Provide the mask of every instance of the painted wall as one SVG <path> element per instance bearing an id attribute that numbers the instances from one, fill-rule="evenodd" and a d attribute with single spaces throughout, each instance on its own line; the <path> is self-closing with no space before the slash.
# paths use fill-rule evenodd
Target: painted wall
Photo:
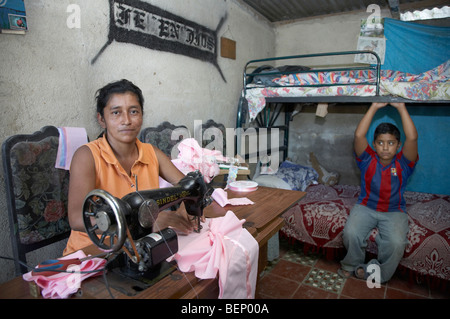
<path id="1" fill-rule="evenodd" d="M 101 131 L 95 119 L 95 91 L 109 82 L 124 78 L 131 80 L 142 89 L 145 100 L 144 126 L 155 126 L 165 120 L 177 125 L 184 124 L 193 132 L 194 121 L 213 119 L 229 127 L 235 127 L 235 115 L 242 84 L 242 70 L 246 61 L 257 57 L 274 55 L 275 34 L 271 26 L 243 6 L 236 0 L 156 0 L 136 1 L 150 3 L 165 11 L 197 23 L 214 31 L 222 17 L 227 17 L 217 34 L 236 41 L 236 60 L 221 58 L 219 49 L 217 63 L 224 75 L 226 83 L 222 78 L 216 67 L 211 63 L 183 55 L 154 50 L 138 45 L 113 41 L 99 56 L 93 65 L 92 61 L 107 41 L 110 27 L 110 0 L 25 0 L 29 29 L 27 35 L 10 35 L 0 34 L 0 107 L 2 114 L 0 118 L 0 141 L 18 133 L 32 133 L 45 125 L 85 127 L 90 138 L 94 139 Z M 9 234 L 3 172 L 3 167 L 0 174 L 0 255 L 12 256 Z M 47 258 L 58 256 L 64 247 L 60 245 L 29 256 L 29 263 L 33 265 Z M 14 277 L 12 262 L 0 259 L 0 283 Z M 72 3 L 80 8 L 80 28 L 68 28 L 74 23 Z"/>

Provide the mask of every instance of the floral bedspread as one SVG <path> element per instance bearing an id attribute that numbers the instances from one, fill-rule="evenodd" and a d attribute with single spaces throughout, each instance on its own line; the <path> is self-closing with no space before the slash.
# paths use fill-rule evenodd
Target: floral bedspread
<path id="1" fill-rule="evenodd" d="M 249 85 L 245 92 L 245 96 L 248 102 L 250 120 L 254 119 L 265 106 L 267 97 L 292 97 L 325 96 L 357 96 L 364 97 L 376 95 L 376 73 L 372 71 L 346 71 L 313 73 L 315 72 L 289 74 L 272 79 L 274 86 L 268 87 L 263 87 L 256 85 Z M 391 95 L 414 100 L 450 100 L 450 59 L 448 61 L 429 71 L 419 74 L 412 74 L 389 70 L 382 70 L 380 81 L 380 95 L 385 96 Z M 334 86 L 320 86 L 312 87 L 304 85 L 319 85 L 342 84 Z"/>
<path id="2" fill-rule="evenodd" d="M 409 269 L 420 275 L 433 277 L 442 280 L 450 281 L 450 196 L 406 191 L 405 196 L 409 221 L 408 244 L 400 265 Z M 356 202 L 359 195 L 359 186 L 341 185 L 328 186 L 322 185 L 313 185 L 308 187 L 307 194 L 299 203 L 283 214 L 286 223 L 282 230 L 287 236 L 312 246 L 323 248 L 343 248 L 342 237 L 342 232 L 350 210 Z M 370 253 L 377 254 L 377 247 L 375 241 L 378 231 L 374 229 L 369 239 L 367 249 Z"/>

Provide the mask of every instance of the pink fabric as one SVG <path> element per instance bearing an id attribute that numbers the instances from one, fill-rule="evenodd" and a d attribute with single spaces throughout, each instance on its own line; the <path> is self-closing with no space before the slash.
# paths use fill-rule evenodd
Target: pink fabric
<path id="1" fill-rule="evenodd" d="M 68 170 L 70 169 L 71 161 L 74 154 L 77 149 L 88 142 L 87 134 L 85 128 L 77 127 L 58 127 L 59 135 L 59 140 L 57 156 L 55 166 L 57 168 Z"/>
<path id="2" fill-rule="evenodd" d="M 201 172 L 206 182 L 209 183 L 213 178 L 219 174 L 220 170 L 217 161 L 227 161 L 220 151 L 201 148 L 197 141 L 193 138 L 187 138 L 179 143 L 178 147 L 179 153 L 177 159 L 171 160 L 177 168 L 185 174 L 197 170 Z"/>
<path id="3" fill-rule="evenodd" d="M 84 279 L 102 274 L 102 271 L 89 273 L 77 273 L 83 271 L 89 271 L 102 269 L 107 260 L 100 258 L 93 258 L 84 261 L 79 265 L 68 266 L 68 271 L 74 271 L 75 273 L 62 272 L 51 276 L 33 275 L 31 271 L 23 275 L 23 279 L 27 281 L 34 281 L 42 290 L 42 295 L 44 298 L 59 299 L 64 299 L 69 297 L 78 291 L 81 283 Z M 60 258 L 61 260 L 66 259 L 81 259 L 87 257 L 81 250 Z"/>
<path id="4" fill-rule="evenodd" d="M 239 220 L 232 211 L 228 211 L 224 217 L 208 219 L 204 224 L 201 232 L 178 237 L 179 250 L 175 255 L 170 258 L 177 261 L 179 269 L 183 272 L 190 272 L 195 271 L 196 278 L 207 279 L 215 278 L 219 273 L 219 298 L 235 299 L 236 298 L 254 298 L 256 283 L 258 263 L 258 255 L 259 249 L 258 244 L 252 235 L 245 229 L 242 226 L 245 220 Z"/>
<path id="5" fill-rule="evenodd" d="M 228 195 L 226 191 L 220 188 L 216 188 L 218 189 L 215 189 L 212 195 L 212 198 L 222 207 L 226 206 L 227 205 L 251 205 L 255 203 L 249 199 L 244 197 L 242 198 L 236 198 L 228 199 Z"/>

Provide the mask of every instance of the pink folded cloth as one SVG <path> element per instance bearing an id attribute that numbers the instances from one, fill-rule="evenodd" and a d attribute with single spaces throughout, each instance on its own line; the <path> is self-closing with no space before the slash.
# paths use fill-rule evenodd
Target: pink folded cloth
<path id="1" fill-rule="evenodd" d="M 215 189 L 212 195 L 212 198 L 222 207 L 226 206 L 227 205 L 236 205 L 234 206 L 241 205 L 250 205 L 255 203 L 249 199 L 245 197 L 228 199 L 228 195 L 225 190 L 221 189 L 222 188 L 218 188 L 216 189 Z"/>
<path id="2" fill-rule="evenodd" d="M 207 148 L 201 148 L 197 141 L 192 138 L 186 138 L 180 142 L 178 146 L 179 152 L 178 157 L 171 162 L 184 174 L 198 170 L 201 172 L 206 183 L 210 183 L 213 178 L 219 174 L 220 169 L 216 161 L 225 161 L 226 159 L 220 151 L 205 149 Z M 160 177 L 159 180 L 159 187 L 164 188 L 174 186 Z"/>
<path id="3" fill-rule="evenodd" d="M 254 299 L 257 274 L 259 246 L 253 236 L 245 229 L 242 226 L 245 220 L 239 220 L 232 211 L 228 211 L 224 217 L 208 219 L 203 225 L 203 230 L 199 233 L 192 233 L 186 236 L 178 236 L 179 251 L 168 260 L 177 260 L 180 271 L 185 272 L 189 272 L 194 271 L 196 276 L 201 279 L 210 279 L 215 278 L 219 273 L 219 298 L 238 299 Z"/>
<path id="4" fill-rule="evenodd" d="M 45 298 L 58 299 L 65 299 L 77 292 L 80 287 L 81 283 L 84 279 L 102 274 L 101 270 L 106 262 L 106 260 L 101 258 L 93 258 L 84 261 L 78 265 L 72 265 L 67 268 L 68 272 L 61 272 L 51 276 L 33 275 L 31 271 L 23 275 L 23 279 L 27 281 L 34 281 L 41 289 L 42 296 Z M 81 259 L 86 257 L 85 253 L 80 250 L 72 254 L 59 258 L 60 260 L 71 259 Z M 92 271 L 95 270 L 99 270 L 98 272 L 84 273 L 78 273 L 82 271 Z M 70 273 L 70 271 L 74 271 L 74 273 Z"/>
<path id="5" fill-rule="evenodd" d="M 78 148 L 88 142 L 87 134 L 85 129 L 80 127 L 58 127 L 59 135 L 59 142 L 57 156 L 55 166 L 57 168 L 68 170 L 70 169 L 70 166 L 73 155 Z"/>
<path id="6" fill-rule="evenodd" d="M 216 161 L 225 161 L 226 159 L 220 151 L 201 148 L 197 141 L 193 138 L 186 138 L 179 143 L 178 147 L 179 153 L 177 158 L 172 160 L 172 161 L 177 168 L 185 174 L 197 170 L 201 172 L 206 182 L 209 183 L 221 171 Z"/>

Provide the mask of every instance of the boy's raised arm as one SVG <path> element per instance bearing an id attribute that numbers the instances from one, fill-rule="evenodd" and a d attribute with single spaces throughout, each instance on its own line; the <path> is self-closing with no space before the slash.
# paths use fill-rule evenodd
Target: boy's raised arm
<path id="1" fill-rule="evenodd" d="M 367 147 L 368 143 L 366 136 L 373 118 L 376 112 L 381 108 L 387 105 L 387 103 L 372 103 L 369 109 L 361 120 L 356 129 L 354 135 L 354 149 L 357 156 L 360 156 L 364 152 Z"/>
<path id="2" fill-rule="evenodd" d="M 403 153 L 406 158 L 410 161 L 416 161 L 418 154 L 418 133 L 414 124 L 410 116 L 404 103 L 392 103 L 391 105 L 396 108 L 399 113 L 401 117 L 403 129 L 405 136 L 405 141 L 403 147 Z"/>

